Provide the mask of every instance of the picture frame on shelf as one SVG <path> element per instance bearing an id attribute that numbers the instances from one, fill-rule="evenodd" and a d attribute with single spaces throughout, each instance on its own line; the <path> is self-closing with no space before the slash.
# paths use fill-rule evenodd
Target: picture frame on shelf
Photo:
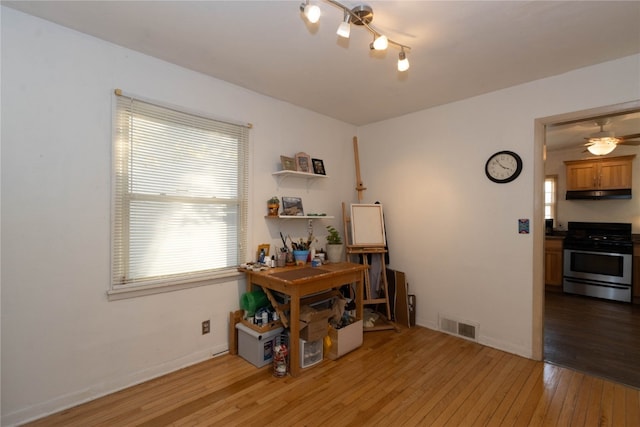
<path id="1" fill-rule="evenodd" d="M 282 215 L 287 216 L 304 216 L 304 211 L 301 197 L 288 197 L 282 196 L 282 203 L 283 207 L 282 211 Z"/>
<path id="2" fill-rule="evenodd" d="M 312 168 L 311 157 L 307 154 L 303 152 L 300 152 L 295 154 L 296 165 L 297 171 L 302 172 L 309 173 L 313 173 Z"/>
<path id="3" fill-rule="evenodd" d="M 280 156 L 281 162 L 282 170 L 287 170 L 296 171 L 297 169 L 296 163 L 296 159 L 294 158 L 282 155 Z"/>
<path id="4" fill-rule="evenodd" d="M 323 160 L 314 158 L 312 159 L 313 171 L 314 173 L 320 175 L 326 175 Z"/>

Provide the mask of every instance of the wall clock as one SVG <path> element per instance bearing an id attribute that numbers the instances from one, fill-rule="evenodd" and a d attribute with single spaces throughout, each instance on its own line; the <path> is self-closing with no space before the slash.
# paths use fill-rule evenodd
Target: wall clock
<path id="1" fill-rule="evenodd" d="M 520 156 L 512 151 L 501 151 L 490 156 L 485 165 L 485 173 L 490 180 L 496 183 L 507 183 L 516 179 L 521 174 L 523 162 Z"/>

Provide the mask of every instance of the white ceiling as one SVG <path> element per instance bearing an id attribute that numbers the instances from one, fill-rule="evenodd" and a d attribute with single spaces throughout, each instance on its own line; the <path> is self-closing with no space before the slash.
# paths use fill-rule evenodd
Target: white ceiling
<path id="1" fill-rule="evenodd" d="M 412 47 L 407 55 L 412 67 L 407 73 L 399 73 L 396 68 L 398 50 L 392 47 L 382 54 L 368 49 L 372 36 L 364 28 L 352 26 L 350 40 L 339 39 L 335 33 L 343 12 L 326 1 L 310 0 L 320 6 L 323 14 L 318 24 L 307 24 L 299 9 L 300 1 L 4 1 L 2 4 L 129 48 L 355 125 L 363 125 L 622 57 L 640 53 L 640 1 L 368 1 L 375 14 L 372 25 L 389 38 Z M 361 2 L 343 1 L 346 6 L 353 7 Z"/>

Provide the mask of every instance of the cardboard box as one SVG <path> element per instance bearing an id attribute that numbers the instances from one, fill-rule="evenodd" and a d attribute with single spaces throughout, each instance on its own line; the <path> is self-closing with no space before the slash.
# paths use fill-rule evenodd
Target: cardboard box
<path id="1" fill-rule="evenodd" d="M 273 356 L 273 350 L 275 337 L 283 332 L 283 328 L 281 327 L 262 333 L 254 330 L 241 323 L 237 323 L 236 327 L 238 331 L 238 354 L 243 358 L 257 367 L 262 367 L 272 362 Z"/>
<path id="2" fill-rule="evenodd" d="M 328 334 L 328 318 L 333 314 L 331 309 L 316 310 L 309 306 L 301 306 L 300 321 L 300 338 L 306 341 L 316 341 L 321 340 Z"/>
<path id="3" fill-rule="evenodd" d="M 334 360 L 361 346 L 363 342 L 363 321 L 360 320 L 340 329 L 329 328 L 329 338 L 331 343 L 327 351 L 327 358 Z"/>
<path id="4" fill-rule="evenodd" d="M 276 321 L 269 322 L 268 324 L 261 326 L 255 324 L 246 319 L 242 319 L 241 322 L 244 325 L 257 332 L 262 333 L 266 333 L 270 331 L 276 329 L 284 327 L 280 320 Z"/>

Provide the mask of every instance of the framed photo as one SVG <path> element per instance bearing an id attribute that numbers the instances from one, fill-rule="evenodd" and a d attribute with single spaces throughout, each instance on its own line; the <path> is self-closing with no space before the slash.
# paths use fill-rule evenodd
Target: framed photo
<path id="1" fill-rule="evenodd" d="M 313 173 L 312 169 L 311 158 L 307 153 L 300 152 L 295 155 L 297 171 L 302 172 L 309 173 Z"/>
<path id="2" fill-rule="evenodd" d="M 258 260 L 260 258 L 260 254 L 262 250 L 264 250 L 265 256 L 265 258 L 269 256 L 270 246 L 270 244 L 265 244 L 260 244 L 258 247 L 256 255 L 256 260 Z"/>
<path id="3" fill-rule="evenodd" d="M 286 197 L 282 196 L 282 202 L 283 206 L 282 215 L 289 216 L 304 216 L 304 212 L 302 203 L 302 199 L 299 197 Z"/>
<path id="4" fill-rule="evenodd" d="M 326 175 L 325 169 L 324 167 L 323 160 L 313 158 L 315 159 L 312 159 L 313 170 L 315 174 Z"/>
<path id="5" fill-rule="evenodd" d="M 296 159 L 294 158 L 281 155 L 280 157 L 281 159 L 282 170 L 290 170 L 295 171 L 297 170 L 296 163 Z"/>

